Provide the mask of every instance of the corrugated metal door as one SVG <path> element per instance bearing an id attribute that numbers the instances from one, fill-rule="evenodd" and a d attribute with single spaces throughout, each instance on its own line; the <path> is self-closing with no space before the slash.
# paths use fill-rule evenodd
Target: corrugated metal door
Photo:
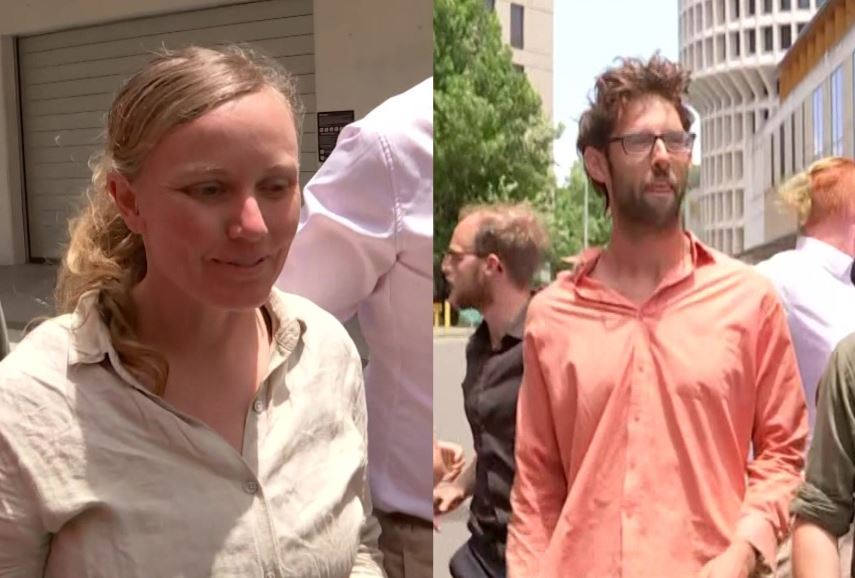
<path id="1" fill-rule="evenodd" d="M 115 94 L 125 79 L 136 71 L 150 58 L 151 52 L 165 47 L 173 49 L 189 45 L 214 46 L 236 43 L 249 45 L 275 58 L 297 77 L 298 89 L 306 109 L 303 130 L 301 158 L 301 181 L 304 185 L 318 168 L 317 151 L 312 0 L 277 0 L 242 4 L 131 20 L 22 38 L 19 42 L 19 55 L 26 196 L 31 260 L 60 258 L 67 239 L 67 219 L 74 214 L 89 180 L 88 159 L 101 143 L 106 113 Z"/>

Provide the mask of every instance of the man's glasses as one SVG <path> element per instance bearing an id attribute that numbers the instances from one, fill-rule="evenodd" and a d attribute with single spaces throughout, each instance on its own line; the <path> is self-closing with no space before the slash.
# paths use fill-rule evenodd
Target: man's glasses
<path id="1" fill-rule="evenodd" d="M 460 251 L 452 249 L 447 249 L 443 254 L 443 261 L 449 261 L 455 263 L 459 262 L 462 258 L 468 255 L 478 256 L 478 257 L 482 256 L 477 252 L 473 251 Z"/>
<path id="2" fill-rule="evenodd" d="M 677 131 L 672 131 L 661 134 L 641 133 L 629 134 L 612 138 L 607 142 L 611 143 L 619 141 L 625 153 L 630 156 L 637 156 L 648 155 L 653 149 L 657 140 L 661 139 L 667 151 L 672 154 L 688 154 L 692 149 L 696 134 L 692 133 Z"/>

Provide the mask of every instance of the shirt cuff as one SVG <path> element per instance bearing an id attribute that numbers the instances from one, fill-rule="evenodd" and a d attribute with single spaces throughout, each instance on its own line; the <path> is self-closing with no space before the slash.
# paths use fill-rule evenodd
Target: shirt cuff
<path id="1" fill-rule="evenodd" d="M 742 517 L 739 521 L 736 528 L 735 537 L 746 540 L 761 555 L 762 561 L 758 556 L 757 563 L 759 567 L 763 563 L 774 570 L 778 543 L 773 526 L 765 517 L 758 513 L 751 513 Z"/>
<path id="2" fill-rule="evenodd" d="M 813 484 L 806 482 L 801 485 L 791 506 L 791 513 L 802 519 L 817 525 L 836 537 L 841 537 L 848 531 L 852 520 L 853 510 L 852 499 L 847 500 L 835 500 Z"/>

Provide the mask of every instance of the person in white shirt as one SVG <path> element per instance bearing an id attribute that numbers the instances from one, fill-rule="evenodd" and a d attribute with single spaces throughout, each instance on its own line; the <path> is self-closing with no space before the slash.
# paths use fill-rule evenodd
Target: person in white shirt
<path id="1" fill-rule="evenodd" d="M 850 278 L 855 250 L 855 160 L 839 157 L 817 160 L 805 171 L 793 177 L 780 188 L 779 196 L 785 204 L 797 211 L 801 228 L 795 249 L 781 252 L 756 265 L 757 270 L 772 281 L 786 310 L 809 410 L 809 423 L 812 431 L 815 418 L 816 387 L 834 347 L 845 337 L 855 331 L 855 286 Z"/>
<path id="2" fill-rule="evenodd" d="M 426 578 L 432 575 L 432 289 L 433 214 L 432 193 L 432 79 L 427 79 L 409 90 L 390 99 L 340 133 L 335 150 L 305 188 L 299 228 L 277 286 L 308 298 L 344 321 L 356 314 L 370 354 L 365 374 L 368 410 L 369 478 L 375 510 L 382 526 L 380 545 L 389 577 Z"/>
<path id="3" fill-rule="evenodd" d="M 852 266 L 855 253 L 855 160 L 841 157 L 829 157 L 817 161 L 785 183 L 778 192 L 781 200 L 798 214 L 800 230 L 795 249 L 781 252 L 756 265 L 757 270 L 773 282 L 786 312 L 809 412 L 810 438 L 813 433 L 816 414 L 817 385 L 825 369 L 832 351 L 842 339 L 855 331 L 855 287 L 852 280 Z M 852 530 L 840 542 L 841 576 L 849 576 L 852 545 Z M 786 546 L 779 564 L 781 576 L 788 576 L 787 551 Z"/>

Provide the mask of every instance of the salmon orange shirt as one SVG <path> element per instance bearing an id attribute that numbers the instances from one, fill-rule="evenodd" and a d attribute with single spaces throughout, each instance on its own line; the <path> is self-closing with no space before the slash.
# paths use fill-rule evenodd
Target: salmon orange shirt
<path id="1" fill-rule="evenodd" d="M 789 503 L 800 481 L 807 431 L 806 407 L 784 314 L 771 285 L 746 265 L 704 247 L 691 236 L 692 266 L 665 278 L 649 300 L 640 307 L 588 276 L 600 252 L 588 252 L 575 272 L 565 274 L 534 298 L 529 308 L 524 341 L 524 375 L 517 414 L 516 467 L 507 557 L 510 578 L 609 577 L 692 577 L 737 537 L 751 542 L 769 566 L 774 564 L 776 547 L 787 531 Z"/>

